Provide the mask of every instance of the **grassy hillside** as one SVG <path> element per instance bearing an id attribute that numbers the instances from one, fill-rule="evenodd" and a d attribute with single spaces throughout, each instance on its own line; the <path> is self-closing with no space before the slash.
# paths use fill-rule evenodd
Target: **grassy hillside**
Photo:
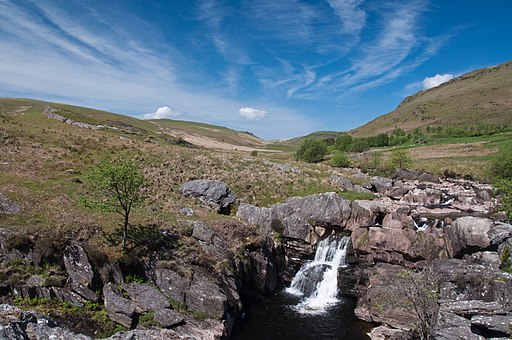
<path id="1" fill-rule="evenodd" d="M 396 128 L 400 128 L 406 131 L 410 131 L 418 128 L 435 127 L 439 126 L 446 127 L 454 127 L 469 126 L 477 124 L 512 125 L 512 61 L 497 66 L 480 69 L 463 75 L 432 89 L 421 91 L 405 99 L 394 111 L 379 117 L 368 123 L 352 131 L 354 135 L 361 137 L 375 135 L 392 131 Z"/>
<path id="2" fill-rule="evenodd" d="M 47 123 L 42 114 L 44 107 L 48 105 L 55 109 L 57 114 L 77 122 L 106 126 L 109 130 L 116 130 L 120 133 L 127 133 L 162 142 L 173 143 L 179 142 L 184 140 L 197 146 L 225 149 L 234 149 L 238 147 L 263 148 L 269 143 L 249 133 L 237 131 L 223 127 L 199 123 L 164 119 L 158 120 L 142 120 L 132 117 L 89 108 L 22 98 L 0 98 L 0 112 L 17 114 L 21 116 L 25 115 L 42 123 Z"/>

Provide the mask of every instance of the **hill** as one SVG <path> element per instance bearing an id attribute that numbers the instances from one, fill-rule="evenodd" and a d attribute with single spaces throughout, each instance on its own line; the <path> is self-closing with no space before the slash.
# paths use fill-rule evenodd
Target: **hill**
<path id="1" fill-rule="evenodd" d="M 48 113 L 55 114 L 54 118 L 64 120 L 68 123 L 75 122 L 93 126 L 130 135 L 134 138 L 140 138 L 174 144 L 179 143 L 188 143 L 196 146 L 228 150 L 241 149 L 247 151 L 265 148 L 269 143 L 247 132 L 236 131 L 228 128 L 200 123 L 165 119 L 155 120 L 142 120 L 128 116 L 94 109 L 70 105 L 23 98 L 0 98 L 0 114 L 16 114 L 25 116 L 25 120 L 36 122 L 42 127 L 48 124 L 41 113 L 47 108 Z"/>
<path id="2" fill-rule="evenodd" d="M 397 128 L 408 131 L 418 128 L 435 127 L 439 126 L 446 127 L 463 127 L 477 124 L 512 125 L 512 60 L 502 64 L 473 71 L 453 79 L 434 88 L 421 91 L 404 99 L 395 110 L 377 118 L 351 132 L 354 136 L 363 137 L 389 132 Z"/>

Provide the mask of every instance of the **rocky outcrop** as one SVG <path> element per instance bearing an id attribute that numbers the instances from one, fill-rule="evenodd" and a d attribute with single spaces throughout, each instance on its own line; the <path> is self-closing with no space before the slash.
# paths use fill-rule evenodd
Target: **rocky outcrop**
<path id="1" fill-rule="evenodd" d="M 232 205 L 235 201 L 236 197 L 235 195 L 224 182 L 211 180 L 195 180 L 184 183 L 180 188 L 180 192 L 185 196 L 198 198 L 202 203 L 211 208 L 216 210 L 221 213 L 228 214 Z"/>
<path id="2" fill-rule="evenodd" d="M 43 110 L 43 113 L 50 119 L 56 120 L 60 122 L 64 123 L 84 129 L 98 130 L 101 126 L 99 125 L 95 125 L 82 122 L 79 122 L 72 120 L 57 113 L 59 110 L 52 107 L 48 105 L 46 105 Z"/>
<path id="3" fill-rule="evenodd" d="M 302 240 L 310 244 L 315 244 L 317 240 L 328 235 L 333 230 L 341 231 L 345 229 L 351 230 L 363 225 L 372 225 L 374 217 L 371 212 L 355 203 L 342 198 L 335 193 L 324 193 L 303 197 L 292 197 L 284 203 L 275 205 L 270 208 L 260 208 L 246 204 L 241 204 L 237 212 L 237 217 L 249 223 L 258 225 L 262 233 L 269 235 L 276 232 L 287 238 Z"/>

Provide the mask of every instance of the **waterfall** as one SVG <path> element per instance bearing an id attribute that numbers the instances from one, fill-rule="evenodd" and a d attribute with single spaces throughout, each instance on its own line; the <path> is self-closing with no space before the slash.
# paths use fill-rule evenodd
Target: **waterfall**
<path id="1" fill-rule="evenodd" d="M 338 268 L 346 265 L 346 255 L 350 237 L 334 237 L 332 236 L 319 242 L 317 248 L 314 260 L 304 263 L 293 279 L 290 287 L 285 290 L 293 295 L 304 296 L 300 303 L 295 307 L 298 312 L 305 313 L 315 314 L 324 312 L 328 307 L 338 302 L 337 298 L 338 290 Z"/>

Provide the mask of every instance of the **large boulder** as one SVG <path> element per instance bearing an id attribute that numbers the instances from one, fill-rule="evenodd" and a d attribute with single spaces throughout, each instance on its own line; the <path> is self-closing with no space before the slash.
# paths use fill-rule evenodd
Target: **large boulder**
<path id="1" fill-rule="evenodd" d="M 84 249 L 79 245 L 75 244 L 66 247 L 63 254 L 63 259 L 64 265 L 69 276 L 73 281 L 83 286 L 87 287 L 91 287 L 93 278 L 94 276 L 94 272 L 86 253 Z"/>
<path id="2" fill-rule="evenodd" d="M 180 192 L 185 196 L 198 198 L 202 203 L 211 208 L 216 210 L 221 213 L 229 214 L 231 206 L 235 201 L 236 197 L 235 195 L 224 182 L 215 180 L 195 180 L 184 183 L 180 188 Z"/>
<path id="3" fill-rule="evenodd" d="M 315 244 L 322 235 L 322 230 L 328 229 L 340 231 L 344 229 L 353 230 L 362 225 L 366 226 L 373 224 L 374 216 L 370 211 L 354 202 L 349 201 L 342 198 L 333 192 L 328 192 L 302 197 L 294 197 L 290 198 L 284 203 L 275 205 L 270 208 L 260 208 L 245 204 L 241 205 L 237 214 L 238 217 L 247 222 L 255 224 L 259 226 L 261 231 L 268 235 L 273 231 L 277 231 L 287 238 L 294 239 L 299 239 L 311 244 Z"/>
<path id="4" fill-rule="evenodd" d="M 498 222 L 493 222 L 491 219 L 467 216 L 456 219 L 453 223 L 445 228 L 445 235 L 448 254 L 452 257 L 461 257 L 464 253 L 473 252 L 475 249 L 484 250 L 492 245 L 496 247 L 512 235 L 512 225 Z"/>

